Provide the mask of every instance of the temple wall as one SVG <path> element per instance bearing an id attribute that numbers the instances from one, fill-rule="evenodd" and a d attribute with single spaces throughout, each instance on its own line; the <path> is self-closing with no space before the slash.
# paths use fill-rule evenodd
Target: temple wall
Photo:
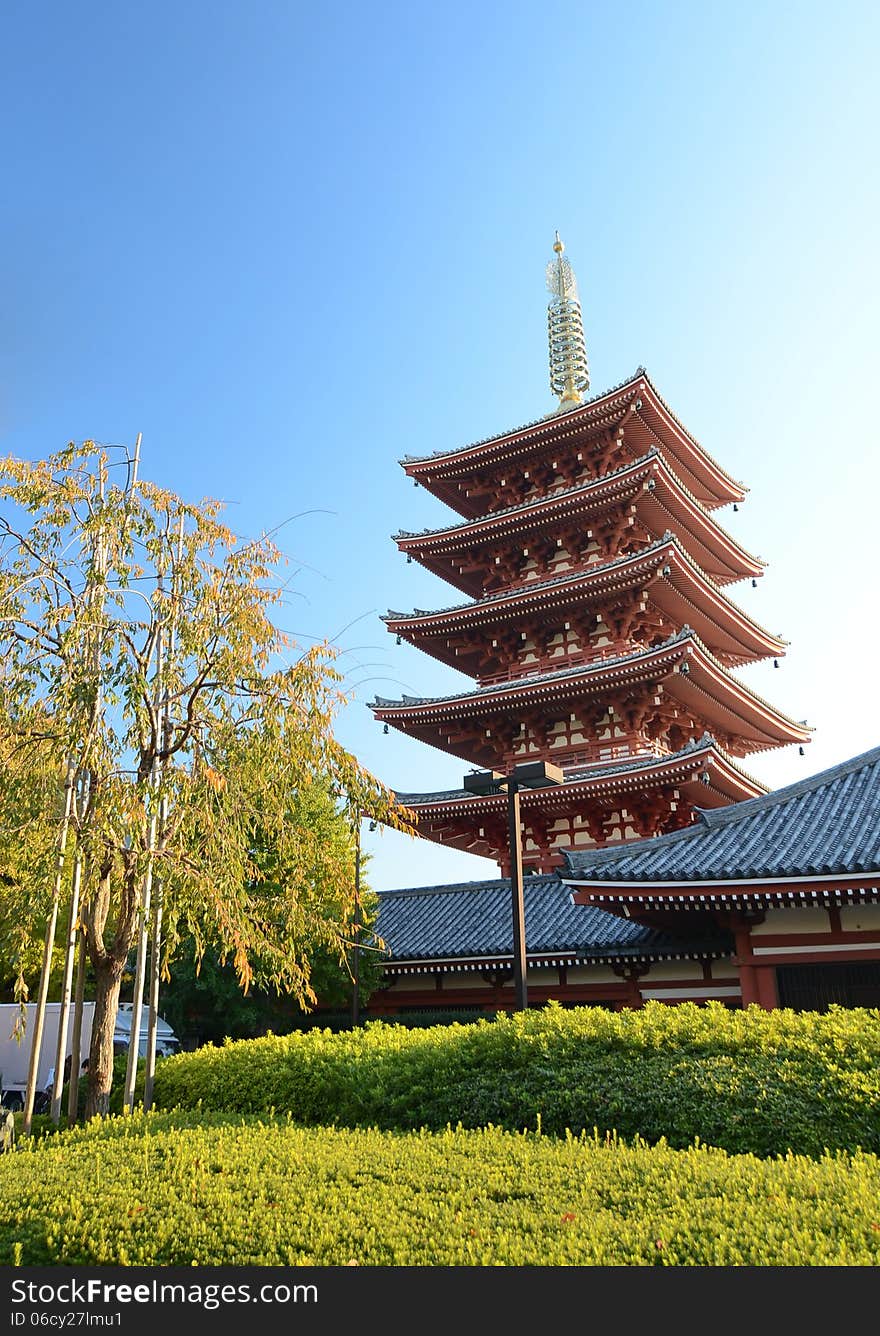
<path id="1" fill-rule="evenodd" d="M 442 975 L 442 992 L 444 993 L 467 989 L 488 989 L 493 986 L 488 984 L 479 972 L 452 971 Z"/>
<path id="2" fill-rule="evenodd" d="M 713 999 L 736 1007 L 744 1001 L 739 979 L 734 976 L 707 980 L 685 969 L 670 971 L 668 977 L 660 977 L 650 972 L 634 982 L 622 978 L 606 966 L 569 968 L 565 984 L 560 984 L 557 968 L 531 968 L 527 975 L 530 1005 L 537 1010 L 552 998 L 570 1006 L 597 1005 L 614 1010 L 653 1001 L 669 1004 L 691 1001 L 699 1004 Z M 477 975 L 443 974 L 443 989 L 437 991 L 430 976 L 406 976 L 391 987 L 379 989 L 373 996 L 370 1004 L 378 1014 L 394 1015 L 397 1010 L 410 1008 L 439 1009 L 458 1006 L 483 1008 L 488 1015 L 498 1010 L 513 1010 L 515 998 L 513 980 L 508 980 L 500 987 L 488 984 Z"/>
<path id="3" fill-rule="evenodd" d="M 730 960 L 713 960 L 711 963 L 711 975 L 713 980 L 739 980 L 739 967 Z"/>
<path id="4" fill-rule="evenodd" d="M 860 906 L 845 906 L 840 909 L 841 929 L 846 932 L 865 931 L 872 931 L 880 933 L 880 905 L 864 905 Z"/>
<path id="5" fill-rule="evenodd" d="M 830 933 L 831 927 L 828 911 L 823 907 L 790 909 L 784 908 L 767 910 L 764 921 L 751 927 L 751 938 L 795 934 Z"/>
<path id="6" fill-rule="evenodd" d="M 739 984 L 731 982 L 719 983 L 707 982 L 699 986 L 678 986 L 671 984 L 656 987 L 643 980 L 639 991 L 644 1001 L 659 1001 L 668 1003 L 694 1001 L 718 1000 L 730 1004 L 742 1001 L 742 990 Z"/>
<path id="7" fill-rule="evenodd" d="M 594 966 L 574 966 L 567 969 L 566 979 L 569 985 L 608 983 L 620 983 L 619 978 L 609 966 L 596 965 Z"/>
<path id="8" fill-rule="evenodd" d="M 431 989 L 436 987 L 434 975 L 428 973 L 400 976 L 392 976 L 384 986 L 389 991 L 407 991 Z"/>
<path id="9" fill-rule="evenodd" d="M 657 982 L 672 980 L 703 980 L 702 964 L 698 961 L 677 960 L 679 961 L 652 962 L 648 972 L 640 982 L 646 988 Z"/>

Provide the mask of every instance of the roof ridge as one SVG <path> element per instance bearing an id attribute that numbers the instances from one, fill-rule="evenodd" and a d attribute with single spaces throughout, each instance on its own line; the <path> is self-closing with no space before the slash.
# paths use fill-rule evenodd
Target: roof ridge
<path id="1" fill-rule="evenodd" d="M 714 809 L 696 809 L 705 826 L 710 828 L 746 819 L 756 812 L 793 801 L 806 794 L 835 783 L 848 775 L 880 763 L 880 745 L 866 752 L 769 793 L 734 804 L 726 808 Z"/>
<path id="2" fill-rule="evenodd" d="M 577 409 L 587 408 L 623 390 L 642 377 L 647 377 L 647 370 L 640 365 L 633 373 L 618 384 L 607 389 L 577 405 L 575 409 L 569 408 L 544 415 L 527 422 L 466 444 L 448 449 L 437 450 L 427 455 L 415 455 L 407 454 L 398 462 L 402 465 L 408 463 L 421 463 L 456 455 L 540 425 L 549 425 L 557 418 L 567 418 Z"/>
<path id="3" fill-rule="evenodd" d="M 481 891 L 490 892 L 509 889 L 510 883 L 509 878 L 487 878 L 466 882 L 462 882 L 416 887 L 401 888 L 373 892 L 379 897 L 413 897 L 419 895 L 457 893 L 464 891 Z M 564 891 L 565 884 L 556 872 L 547 874 L 526 874 L 523 878 L 524 889 L 541 884 L 554 884 Z"/>
<path id="4" fill-rule="evenodd" d="M 832 786 L 841 780 L 880 764 L 880 746 L 770 793 L 714 809 L 696 809 L 694 823 L 670 833 L 636 841 L 628 841 L 612 848 L 565 851 L 570 871 L 563 878 L 566 882 L 588 880 L 590 868 L 599 869 L 625 860 L 643 858 L 674 846 L 694 841 L 697 851 L 712 831 L 725 826 L 735 825 L 776 808 L 783 808 L 807 795 Z M 641 880 L 637 873 L 633 880 Z"/>

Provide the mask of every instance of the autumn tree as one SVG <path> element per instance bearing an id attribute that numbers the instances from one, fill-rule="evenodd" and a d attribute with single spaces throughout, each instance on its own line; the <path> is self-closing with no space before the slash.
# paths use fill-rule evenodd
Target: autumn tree
<path id="1" fill-rule="evenodd" d="M 218 501 L 192 503 L 136 477 L 133 462 L 86 441 L 37 463 L 0 460 L 0 631 L 3 665 L 0 675 L 0 868 L 9 867 L 29 914 L 49 914 L 49 931 L 75 867 L 79 899 L 76 914 L 96 982 L 86 1114 L 107 1113 L 112 1076 L 113 1032 L 125 960 L 151 931 L 154 960 L 161 935 L 166 958 L 185 933 L 200 953 L 209 942 L 230 962 L 244 991 L 255 978 L 307 1005 L 314 1000 L 309 961 L 316 950 L 344 950 L 355 882 L 351 841 L 321 841 L 295 813 L 309 786 L 321 783 L 352 820 L 363 812 L 406 829 L 408 815 L 333 735 L 333 717 L 343 698 L 328 645 L 300 651 L 277 629 L 271 614 L 283 602 L 282 555 L 268 536 L 243 543 L 221 521 Z"/>

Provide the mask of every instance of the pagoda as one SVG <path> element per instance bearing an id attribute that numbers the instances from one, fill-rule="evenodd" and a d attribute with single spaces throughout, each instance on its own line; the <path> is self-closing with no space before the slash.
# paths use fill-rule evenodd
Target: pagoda
<path id="1" fill-rule="evenodd" d="M 498 783 L 481 792 L 466 781 L 454 791 L 397 794 L 416 815 L 422 837 L 497 861 L 503 877 L 510 874 L 505 775 L 522 762 L 546 761 L 562 770 L 563 784 L 521 792 L 523 863 L 531 873 L 549 873 L 563 865 L 563 850 L 589 850 L 689 826 L 697 809 L 720 807 L 766 792 L 737 762 L 751 753 L 808 741 L 810 729 L 779 711 L 736 678 L 736 668 L 784 653 L 786 643 L 757 624 L 728 596 L 728 586 L 761 577 L 765 566 L 717 522 L 716 511 L 744 500 L 746 489 L 723 470 L 671 412 L 643 368 L 610 391 L 588 398 L 589 375 L 576 278 L 558 235 L 548 269 L 550 382 L 560 404 L 547 416 L 474 445 L 401 461 L 407 475 L 453 509 L 456 518 L 440 528 L 394 535 L 399 549 L 454 587 L 466 599 L 435 611 L 389 612 L 384 618 L 388 631 L 474 679 L 473 688 L 443 697 L 378 698 L 370 704 L 378 720 L 461 759 L 466 766 L 498 772 Z"/>

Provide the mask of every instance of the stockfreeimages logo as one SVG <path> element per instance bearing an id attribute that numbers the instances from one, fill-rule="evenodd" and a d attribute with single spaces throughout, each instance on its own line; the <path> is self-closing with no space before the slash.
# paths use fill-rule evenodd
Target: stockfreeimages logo
<path id="1" fill-rule="evenodd" d="M 263 1303 L 267 1304 L 318 1303 L 318 1292 L 316 1284 L 265 1283 L 253 1287 L 249 1283 L 229 1284 L 174 1283 L 154 1280 L 135 1284 L 106 1282 L 95 1277 L 86 1281 L 66 1280 L 58 1283 L 12 1280 L 12 1304 L 113 1307 L 117 1305 L 146 1304 L 195 1305 L 210 1311 L 227 1304 Z M 24 1325 L 29 1317 L 24 1311 L 13 1311 L 11 1325 Z"/>

